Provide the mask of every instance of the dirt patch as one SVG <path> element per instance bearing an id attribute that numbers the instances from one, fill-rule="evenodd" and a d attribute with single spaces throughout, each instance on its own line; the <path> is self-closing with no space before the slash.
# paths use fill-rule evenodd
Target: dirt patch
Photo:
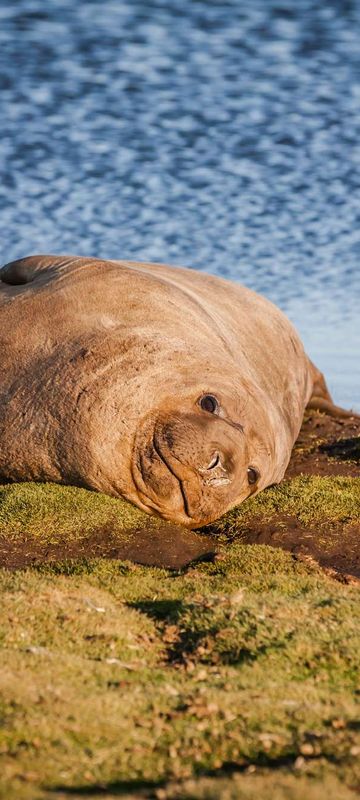
<path id="1" fill-rule="evenodd" d="M 333 576 L 345 582 L 350 582 L 353 578 L 360 579 L 360 523 L 352 524 L 330 523 L 326 525 L 318 526 L 310 525 L 305 527 L 294 517 L 280 514 L 272 520 L 255 519 L 242 533 L 241 540 L 247 544 L 264 544 L 283 549 L 302 559 L 312 559 L 325 569 L 330 570 Z"/>
<path id="2" fill-rule="evenodd" d="M 0 536 L 0 565 L 9 569 L 16 569 L 48 562 L 82 559 L 101 558 L 128 560 L 147 566 L 157 566 L 175 570 L 183 569 L 189 562 L 211 560 L 219 549 L 219 540 L 212 536 L 189 531 L 179 526 L 164 523 L 158 527 L 153 527 L 149 521 L 149 528 L 131 531 L 126 541 L 121 541 L 113 526 L 107 525 L 95 529 L 89 536 L 75 540 L 64 536 L 61 542 L 47 544 L 23 534 L 10 541 L 4 536 Z"/>
<path id="3" fill-rule="evenodd" d="M 305 418 L 298 439 L 295 444 L 285 478 L 285 480 L 300 474 L 358 477 L 360 476 L 360 419 L 354 418 L 343 419 L 331 417 L 325 414 L 311 412 Z"/>

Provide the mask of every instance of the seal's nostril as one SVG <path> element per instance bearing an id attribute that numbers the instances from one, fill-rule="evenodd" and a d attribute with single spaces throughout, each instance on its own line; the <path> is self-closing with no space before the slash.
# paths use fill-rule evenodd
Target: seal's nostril
<path id="1" fill-rule="evenodd" d="M 213 468 L 217 467 L 220 463 L 220 457 L 219 453 L 215 453 L 212 459 L 209 464 L 208 463 L 207 470 L 215 469 Z"/>

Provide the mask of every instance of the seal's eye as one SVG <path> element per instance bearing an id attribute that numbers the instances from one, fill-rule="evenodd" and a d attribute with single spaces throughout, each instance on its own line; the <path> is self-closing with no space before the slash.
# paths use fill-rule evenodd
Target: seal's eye
<path id="1" fill-rule="evenodd" d="M 199 402 L 202 409 L 203 410 L 213 414 L 217 412 L 219 408 L 219 404 L 215 396 L 208 394 L 210 395 L 205 395 L 201 397 Z"/>
<path id="2" fill-rule="evenodd" d="M 254 485 L 258 480 L 260 476 L 260 474 L 257 469 L 253 467 L 249 467 L 247 470 L 247 474 L 248 480 L 249 485 Z"/>

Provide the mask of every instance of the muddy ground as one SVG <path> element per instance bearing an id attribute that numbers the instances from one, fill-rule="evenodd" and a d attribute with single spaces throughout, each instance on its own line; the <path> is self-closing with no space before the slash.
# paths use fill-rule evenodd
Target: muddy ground
<path id="1" fill-rule="evenodd" d="M 243 541 L 254 544 L 265 544 L 285 549 L 302 558 L 312 558 L 338 578 L 347 582 L 353 578 L 360 579 L 360 521 L 348 525 L 346 520 L 334 523 L 329 522 L 326 534 L 330 532 L 331 544 L 327 535 L 326 551 L 323 546 L 324 526 L 309 525 L 304 527 L 295 516 L 279 516 L 271 520 L 254 519 L 243 534 Z M 284 480 L 288 480 L 298 475 L 360 477 L 360 418 L 351 418 L 347 419 L 333 418 L 327 415 L 313 412 L 305 417 L 300 434 L 294 448 Z"/>

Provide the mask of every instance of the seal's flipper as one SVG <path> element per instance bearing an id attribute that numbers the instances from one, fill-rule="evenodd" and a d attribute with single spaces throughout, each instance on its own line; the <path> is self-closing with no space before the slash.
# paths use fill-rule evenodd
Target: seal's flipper
<path id="1" fill-rule="evenodd" d="M 12 286 L 23 285 L 32 282 L 35 272 L 33 267 L 34 267 L 37 261 L 37 256 L 22 259 L 12 262 L 10 262 L 2 267 L 0 271 L 0 279 L 2 283 Z"/>
<path id="2" fill-rule="evenodd" d="M 80 259 L 76 259 L 72 256 L 34 255 L 10 262 L 4 265 L 0 270 L 0 288 L 2 283 L 9 286 L 16 286 L 25 285 L 33 282 L 38 275 L 46 273 L 49 275 L 54 272 L 58 272 L 61 267 L 67 266 L 74 261 L 80 261 Z"/>
<path id="3" fill-rule="evenodd" d="M 347 410 L 335 405 L 327 386 L 324 376 L 320 370 L 309 360 L 311 373 L 313 380 L 313 392 L 307 404 L 306 408 L 322 411 L 330 416 L 344 418 L 350 418 L 352 417 L 359 418 L 359 415 L 355 412 Z"/>
<path id="4" fill-rule="evenodd" d="M 360 415 L 355 412 L 351 410 L 349 411 L 340 407 L 329 401 L 324 398 L 314 395 L 310 399 L 306 407 L 308 409 L 318 410 L 323 412 L 333 417 L 348 418 L 360 418 Z"/>

